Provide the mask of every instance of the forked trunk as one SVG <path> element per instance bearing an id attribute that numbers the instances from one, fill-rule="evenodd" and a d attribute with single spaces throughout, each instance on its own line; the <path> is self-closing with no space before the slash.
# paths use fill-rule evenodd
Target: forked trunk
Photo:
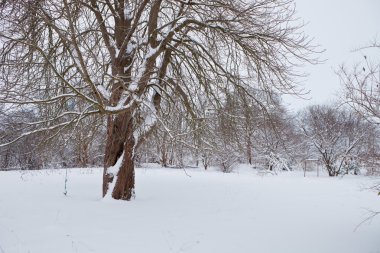
<path id="1" fill-rule="evenodd" d="M 134 195 L 135 174 L 134 173 L 134 153 L 135 141 L 133 133 L 133 125 L 132 118 L 129 113 L 124 113 L 113 116 L 109 116 L 107 128 L 107 138 L 104 162 L 103 185 L 103 197 L 110 193 L 114 199 L 130 200 Z M 112 189 L 108 188 L 112 187 Z"/>
<path id="2" fill-rule="evenodd" d="M 338 175 L 338 172 L 336 171 L 334 167 L 328 164 L 326 166 L 328 173 L 330 177 L 333 177 Z"/>

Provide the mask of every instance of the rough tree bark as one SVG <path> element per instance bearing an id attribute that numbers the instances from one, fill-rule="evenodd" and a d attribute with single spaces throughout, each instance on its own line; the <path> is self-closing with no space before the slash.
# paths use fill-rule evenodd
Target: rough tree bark
<path id="1" fill-rule="evenodd" d="M 134 163 L 133 159 L 135 142 L 133 134 L 133 124 L 131 115 L 128 113 L 121 113 L 121 114 L 108 116 L 106 144 L 104 161 L 103 184 L 103 198 L 107 195 L 111 182 L 115 184 L 113 189 L 111 189 L 111 194 L 114 199 L 130 200 L 134 194 Z M 116 175 L 113 174 L 108 171 L 109 167 L 115 166 L 119 158 L 123 159 Z"/>

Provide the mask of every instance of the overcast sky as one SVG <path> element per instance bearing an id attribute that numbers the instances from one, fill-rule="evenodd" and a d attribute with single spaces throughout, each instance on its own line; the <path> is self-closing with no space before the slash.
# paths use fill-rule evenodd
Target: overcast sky
<path id="1" fill-rule="evenodd" d="M 380 0 L 296 0 L 298 16 L 302 18 L 307 24 L 304 28 L 307 34 L 314 38 L 315 43 L 321 45 L 321 48 L 327 50 L 319 57 L 326 60 L 323 64 L 305 67 L 305 70 L 310 74 L 304 82 L 305 89 L 310 90 L 309 100 L 304 100 L 293 97 L 284 96 L 284 102 L 291 110 L 295 111 L 310 104 L 323 103 L 329 103 L 337 96 L 340 86 L 339 79 L 335 73 L 336 69 L 343 63 L 352 64 L 361 58 L 362 54 L 358 52 L 352 52 L 356 49 L 367 45 L 376 38 L 380 41 Z M 375 53 L 379 54 L 379 50 L 375 51 L 373 50 L 365 54 L 375 57 Z"/>

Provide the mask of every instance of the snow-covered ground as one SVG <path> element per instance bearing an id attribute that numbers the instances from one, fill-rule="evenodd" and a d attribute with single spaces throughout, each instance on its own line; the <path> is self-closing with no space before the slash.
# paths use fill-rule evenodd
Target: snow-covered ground
<path id="1" fill-rule="evenodd" d="M 0 253 L 26 252 L 37 253 L 100 252 L 165 253 L 176 252 L 219 253 L 226 252 L 253 253 L 380 253 L 380 217 L 375 217 L 372 221 L 361 226 L 354 232 L 355 227 L 369 215 L 368 210 L 380 210 L 380 198 L 372 191 L 364 189 L 380 179 L 350 176 L 339 178 L 317 177 L 311 173 L 305 179 L 300 172 L 283 172 L 276 176 L 270 175 L 258 175 L 254 169 L 242 168 L 232 174 L 196 169 L 176 169 L 147 168 L 136 170 L 137 198 L 130 202 L 100 199 L 102 174 L 101 169 L 73 169 L 68 171 L 68 195 L 64 196 L 64 188 L 65 170 L 54 170 L 19 172 L 0 172 Z"/>

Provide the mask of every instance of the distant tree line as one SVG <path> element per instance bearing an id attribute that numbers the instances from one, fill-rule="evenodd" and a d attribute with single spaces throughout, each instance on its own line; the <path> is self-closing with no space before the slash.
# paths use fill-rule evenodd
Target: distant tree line
<path id="1" fill-rule="evenodd" d="M 163 105 L 163 115 L 157 125 L 136 152 L 135 161 L 139 166 L 145 163 L 157 163 L 164 167 L 176 167 L 195 166 L 207 169 L 211 166 L 217 166 L 222 172 L 231 172 L 238 163 L 251 164 L 254 168 L 266 170 L 285 170 L 304 167 L 304 161 L 311 158 L 319 160 L 330 176 L 336 176 L 351 173 L 357 175 L 362 167 L 370 174 L 379 173 L 380 151 L 379 128 L 356 111 L 347 106 L 331 105 L 316 105 L 307 107 L 296 115 L 289 114 L 281 103 L 279 96 L 274 96 L 263 102 L 269 110 L 263 110 L 259 105 L 252 102 L 249 106 L 244 105 L 231 94 L 219 110 L 203 105 L 202 117 L 193 121 L 186 118 L 187 114 L 181 106 Z M 1 169 L 31 169 L 73 167 L 86 167 L 101 166 L 104 158 L 104 140 L 106 132 L 106 125 L 100 117 L 93 116 L 70 127 L 58 134 L 56 138 L 47 138 L 44 132 L 37 132 L 28 135 L 13 143 L 0 148 L 1 155 L 0 164 Z M 21 111 L 2 107 L 0 135 L 3 144 L 17 136 L 35 131 L 34 127 L 25 127 L 25 123 L 32 122 L 38 117 L 35 111 L 25 109 Z"/>

